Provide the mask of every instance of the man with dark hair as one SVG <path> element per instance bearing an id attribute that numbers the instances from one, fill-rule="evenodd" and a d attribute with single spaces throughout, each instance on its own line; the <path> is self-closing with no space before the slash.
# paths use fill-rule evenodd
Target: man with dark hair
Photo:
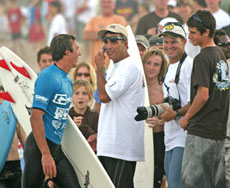
<path id="1" fill-rule="evenodd" d="M 221 48 L 225 56 L 227 61 L 230 63 L 230 39 L 226 32 L 223 30 L 216 30 L 214 37 L 214 40 L 215 44 Z"/>
<path id="2" fill-rule="evenodd" d="M 103 70 L 104 60 L 104 51 L 100 51 L 95 57 L 95 61 L 97 68 L 97 82 L 99 95 L 99 99 L 102 103 L 100 112 L 98 128 L 97 147 L 97 154 L 104 167 L 114 184 L 116 188 L 134 188 L 133 179 L 136 165 L 136 161 L 144 161 L 144 122 L 138 122 L 134 120 L 135 113 L 137 106 L 143 106 L 144 100 L 144 89 L 143 74 L 135 62 L 136 61 L 133 57 L 129 55 L 127 50 L 128 46 L 128 42 L 127 40 L 128 36 L 126 28 L 118 24 L 111 24 L 104 29 L 99 31 L 97 35 L 104 43 L 106 53 L 113 62 L 114 66 L 112 70 L 108 72 L 106 79 L 105 79 Z"/>
<path id="3" fill-rule="evenodd" d="M 203 10 L 199 10 L 190 17 L 187 23 L 189 28 L 189 38 L 194 46 L 199 45 L 201 49 L 200 53 L 194 58 L 191 82 L 191 105 L 184 117 L 180 121 L 181 127 L 187 130 L 188 134 L 186 139 L 185 148 L 182 166 L 181 181 L 181 187 L 185 188 L 196 187 L 214 187 L 219 188 L 226 187 L 224 152 L 224 143 L 226 135 L 226 126 L 228 118 L 229 96 L 229 87 L 227 83 L 229 82 L 229 74 L 228 65 L 225 57 L 220 48 L 216 46 L 213 40 L 213 36 L 215 32 L 216 24 L 215 19 L 209 11 Z"/>
<path id="4" fill-rule="evenodd" d="M 41 71 L 45 68 L 53 64 L 53 62 L 51 52 L 50 47 L 46 46 L 45 47 L 40 49 L 37 54 L 37 62 Z"/>
<path id="5" fill-rule="evenodd" d="M 67 124 L 67 119 L 73 93 L 72 81 L 68 75 L 71 69 L 76 66 L 78 58 L 80 55 L 79 47 L 75 37 L 71 35 L 64 34 L 54 37 L 51 43 L 51 53 L 55 64 L 48 67 L 41 72 L 38 77 L 35 84 L 35 89 L 32 110 L 31 120 L 32 132 L 28 137 L 25 147 L 24 153 L 25 167 L 23 174 L 23 188 L 40 188 L 43 182 L 44 178 L 52 179 L 54 183 L 61 187 L 70 188 L 80 188 L 76 174 L 70 162 L 63 152 L 61 147 L 61 143 L 64 130 Z"/>

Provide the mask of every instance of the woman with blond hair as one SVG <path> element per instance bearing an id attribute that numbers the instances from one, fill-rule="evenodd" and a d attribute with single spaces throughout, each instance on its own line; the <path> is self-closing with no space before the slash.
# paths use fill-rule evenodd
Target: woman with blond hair
<path id="1" fill-rule="evenodd" d="M 92 65 L 88 63 L 83 61 L 83 62 L 78 63 L 73 73 L 72 80 L 75 81 L 80 79 L 84 79 L 88 80 L 91 84 L 93 88 L 94 92 L 95 91 L 97 86 L 96 79 L 96 74 L 95 70 Z"/>
<path id="2" fill-rule="evenodd" d="M 89 81 L 93 89 L 93 93 L 96 90 L 97 86 L 96 78 L 96 74 L 95 70 L 92 65 L 86 62 L 82 62 L 78 63 L 72 74 L 72 79 L 74 83 L 77 79 L 78 80 L 84 79 Z M 90 109 L 93 110 L 94 110 L 94 107 L 95 101 L 93 98 L 89 103 Z"/>

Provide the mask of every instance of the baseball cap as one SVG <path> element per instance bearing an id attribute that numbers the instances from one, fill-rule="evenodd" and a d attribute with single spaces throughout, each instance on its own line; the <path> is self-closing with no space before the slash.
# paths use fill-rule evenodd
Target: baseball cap
<path id="1" fill-rule="evenodd" d="M 136 35 L 135 38 L 137 45 L 138 43 L 143 45 L 146 49 L 150 47 L 149 44 L 149 42 L 145 36 L 141 35 Z"/>
<path id="2" fill-rule="evenodd" d="M 154 35 L 149 38 L 149 42 L 150 46 L 162 46 L 163 44 L 163 38 L 156 35 Z"/>
<path id="3" fill-rule="evenodd" d="M 169 22 L 165 24 L 162 32 L 162 33 L 158 36 L 167 35 L 174 38 L 179 37 L 186 38 L 186 34 L 184 29 L 181 23 L 179 22 Z"/>
<path id="4" fill-rule="evenodd" d="M 100 39 L 103 37 L 106 32 L 118 33 L 122 34 L 127 38 L 128 38 L 128 34 L 126 28 L 123 26 L 119 24 L 111 24 L 109 25 L 108 25 L 105 29 L 101 30 L 97 33 L 97 37 Z"/>
<path id="5" fill-rule="evenodd" d="M 176 7 L 177 3 L 177 1 L 175 0 L 169 0 L 168 2 L 168 6 L 175 7 Z"/>

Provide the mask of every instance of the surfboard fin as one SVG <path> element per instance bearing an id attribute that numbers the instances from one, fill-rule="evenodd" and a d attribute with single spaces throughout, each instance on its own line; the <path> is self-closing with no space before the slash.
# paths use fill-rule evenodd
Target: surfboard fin
<path id="1" fill-rule="evenodd" d="M 3 92 L 5 93 L 0 93 L 0 98 L 1 98 L 10 102 L 15 103 L 15 102 L 11 96 L 8 92 Z"/>
<path id="2" fill-rule="evenodd" d="M 0 67 L 1 67 L 9 71 L 11 71 L 4 59 L 3 59 L 1 60 L 0 61 Z"/>
<path id="3" fill-rule="evenodd" d="M 31 79 L 31 77 L 28 72 L 25 68 L 26 67 L 20 67 L 11 62 L 10 61 L 11 66 L 17 71 L 24 76 L 30 79 Z"/>

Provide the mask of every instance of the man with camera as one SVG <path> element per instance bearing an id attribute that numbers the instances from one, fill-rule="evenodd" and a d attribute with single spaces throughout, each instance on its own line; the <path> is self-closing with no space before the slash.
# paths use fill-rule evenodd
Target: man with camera
<path id="1" fill-rule="evenodd" d="M 180 186 L 181 168 L 186 136 L 187 134 L 180 126 L 179 120 L 181 116 L 183 116 L 189 108 L 190 104 L 189 100 L 190 96 L 190 85 L 192 66 L 192 59 L 185 53 L 186 35 L 185 31 L 182 25 L 178 22 L 169 22 L 165 24 L 163 31 L 159 36 L 163 35 L 163 47 L 169 59 L 169 65 L 164 78 L 163 88 L 164 98 L 164 104 L 158 105 L 153 105 L 149 107 L 138 107 L 137 109 L 138 115 L 134 118 L 138 121 L 146 119 L 153 116 L 157 116 L 166 122 L 164 126 L 165 138 L 164 136 L 165 148 L 165 152 L 164 167 L 169 187 L 172 188 L 179 188 Z"/>
<path id="2" fill-rule="evenodd" d="M 162 120 L 166 121 L 164 129 L 165 133 L 164 141 L 165 143 L 165 155 L 164 166 L 167 179 L 170 188 L 180 188 L 180 181 L 182 160 L 187 132 L 182 129 L 179 122 L 180 117 L 184 115 L 190 105 L 189 101 L 190 95 L 190 85 L 192 66 L 192 59 L 185 53 L 186 35 L 185 31 L 182 25 L 178 22 L 170 22 L 165 24 L 162 35 L 163 37 L 163 47 L 169 59 L 169 65 L 165 75 L 163 89 L 165 101 L 170 103 L 171 99 L 178 101 L 177 104 L 180 103 L 181 108 L 170 108 L 165 105 L 160 105 L 165 109 L 164 113 L 159 116 Z"/>

